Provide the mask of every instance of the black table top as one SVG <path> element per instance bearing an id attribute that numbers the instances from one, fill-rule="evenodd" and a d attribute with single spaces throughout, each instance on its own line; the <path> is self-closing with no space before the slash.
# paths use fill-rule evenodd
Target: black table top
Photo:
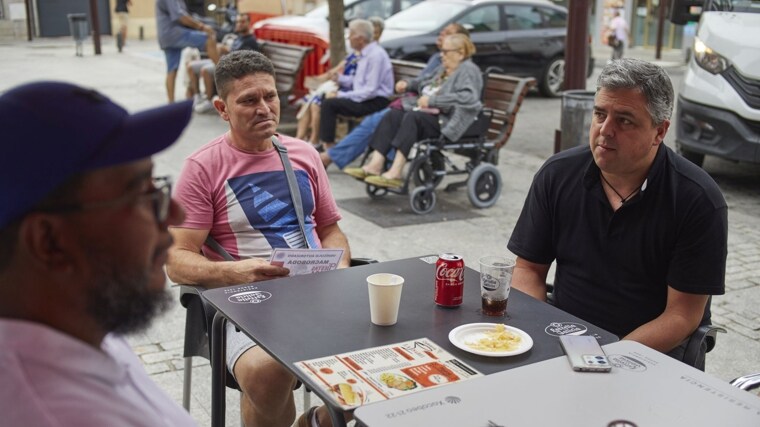
<path id="1" fill-rule="evenodd" d="M 563 355 L 556 331 L 566 332 L 587 330 L 586 334 L 597 336 L 601 344 L 618 341 L 615 335 L 516 290 L 511 290 L 506 318 L 490 317 L 480 314 L 480 292 L 479 273 L 469 268 L 465 270 L 464 303 L 456 309 L 439 307 L 433 302 L 435 257 L 431 263 L 415 257 L 308 275 L 297 276 L 239 286 L 208 290 L 202 294 L 214 307 L 276 359 L 297 374 L 296 362 L 426 337 L 485 375 Z M 481 322 L 504 323 L 526 331 L 534 340 L 533 348 L 524 354 L 498 358 L 475 355 L 457 348 L 449 342 L 448 335 L 453 328 L 464 324 Z M 397 324 L 392 326 L 378 326 L 371 324 L 366 277 L 379 272 L 399 274 L 405 278 Z M 247 299 L 261 302 L 233 302 Z"/>

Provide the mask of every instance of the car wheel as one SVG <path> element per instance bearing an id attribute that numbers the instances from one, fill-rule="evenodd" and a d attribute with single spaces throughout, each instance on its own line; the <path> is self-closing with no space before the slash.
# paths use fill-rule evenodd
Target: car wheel
<path id="1" fill-rule="evenodd" d="M 558 97 L 563 89 L 565 69 L 565 60 L 561 57 L 554 57 L 547 65 L 543 71 L 539 85 L 539 89 L 542 95 L 549 97 Z"/>
<path id="2" fill-rule="evenodd" d="M 677 143 L 677 150 L 680 155 L 686 159 L 693 163 L 699 167 L 703 166 L 705 155 L 697 152 L 687 150 L 681 145 Z"/>

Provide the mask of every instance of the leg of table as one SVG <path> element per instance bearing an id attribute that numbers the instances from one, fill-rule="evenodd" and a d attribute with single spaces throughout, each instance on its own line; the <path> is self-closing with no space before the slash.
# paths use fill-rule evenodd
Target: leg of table
<path id="1" fill-rule="evenodd" d="M 191 383 L 192 377 L 192 356 L 184 358 L 184 370 L 183 393 L 183 406 L 189 413 L 190 407 Z"/>
<path id="2" fill-rule="evenodd" d="M 225 329 L 226 319 L 218 311 L 214 317 L 212 325 L 212 340 L 211 357 L 212 379 L 212 396 L 211 423 L 212 427 L 225 427 L 225 391 L 226 366 L 225 359 L 226 334 Z"/>
<path id="3" fill-rule="evenodd" d="M 343 412 L 341 410 L 337 410 L 333 408 L 328 405 L 326 405 L 330 415 L 332 422 L 332 427 L 346 427 L 347 424 L 345 420 Z"/>

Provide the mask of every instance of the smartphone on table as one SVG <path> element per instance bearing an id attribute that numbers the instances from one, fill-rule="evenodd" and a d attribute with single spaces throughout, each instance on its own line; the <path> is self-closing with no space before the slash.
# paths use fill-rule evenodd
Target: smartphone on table
<path id="1" fill-rule="evenodd" d="M 589 336 L 564 335 L 559 337 L 561 346 L 566 354 L 573 370 L 585 372 L 610 372 L 611 367 L 604 351 L 599 344 L 596 338 Z"/>

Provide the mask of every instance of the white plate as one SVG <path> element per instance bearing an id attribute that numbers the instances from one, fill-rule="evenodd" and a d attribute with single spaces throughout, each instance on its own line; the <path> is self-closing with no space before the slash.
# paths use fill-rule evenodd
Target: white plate
<path id="1" fill-rule="evenodd" d="M 492 331 L 495 327 L 496 323 L 473 323 L 459 326 L 449 333 L 449 340 L 457 347 L 468 352 L 475 354 L 492 357 L 499 357 L 519 355 L 528 351 L 533 345 L 533 340 L 527 333 L 517 328 L 505 325 L 507 330 L 521 337 L 520 343 L 518 349 L 507 351 L 485 351 L 472 348 L 465 343 L 470 342 L 475 342 L 482 338 L 486 337 L 485 332 Z"/>

